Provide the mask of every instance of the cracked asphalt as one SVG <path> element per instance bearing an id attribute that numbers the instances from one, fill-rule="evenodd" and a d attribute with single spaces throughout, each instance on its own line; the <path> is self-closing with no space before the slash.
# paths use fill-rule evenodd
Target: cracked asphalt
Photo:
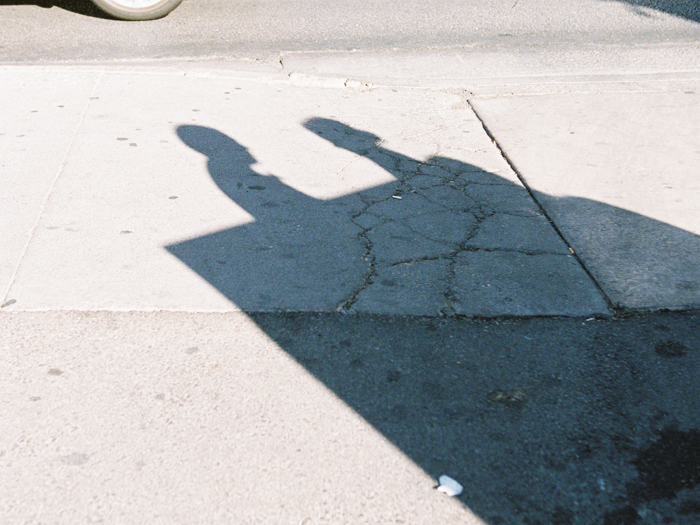
<path id="1" fill-rule="evenodd" d="M 179 137 L 191 148 L 206 155 L 209 174 L 226 196 L 257 218 L 254 223 L 168 246 L 170 251 L 246 311 L 333 311 L 412 315 L 596 315 L 609 313 L 605 299 L 543 212 L 511 170 L 509 180 L 462 161 L 438 154 L 420 160 L 386 148 L 381 137 L 325 117 L 306 120 L 303 127 L 338 148 L 368 161 L 391 176 L 394 182 L 331 200 L 317 200 L 300 193 L 272 174 L 262 175 L 248 168 L 257 162 L 246 149 L 231 138 L 211 128 L 189 125 L 178 128 Z M 472 122 L 476 138 L 505 170 L 509 169 L 493 144 L 489 144 L 473 113 L 459 111 Z M 231 278 L 247 266 L 246 279 Z M 286 267 L 282 281 L 276 276 Z"/>
<path id="2" fill-rule="evenodd" d="M 358 236 L 365 241 L 369 272 L 362 286 L 338 307 L 347 311 L 355 305 L 358 311 L 381 312 L 379 304 L 390 301 L 394 304 L 410 304 L 424 315 L 470 315 L 470 304 L 481 288 L 493 286 L 484 277 L 485 272 L 479 270 L 505 258 L 505 267 L 528 267 L 523 274 L 537 265 L 567 276 L 569 281 L 578 278 L 583 286 L 571 288 L 571 295 L 596 294 L 580 273 L 570 251 L 525 188 L 482 170 L 475 166 L 442 156 L 436 156 L 420 161 L 382 147 L 381 138 L 365 132 L 348 128 L 335 121 L 316 119 L 304 123 L 306 127 L 337 146 L 367 158 L 393 175 L 398 181 L 392 185 L 360 195 L 364 208 L 351 219 L 363 230 Z M 499 283 L 504 301 L 514 301 L 506 295 L 513 292 L 512 283 Z M 534 283 L 521 280 L 520 286 L 536 288 Z M 512 314 L 526 313 L 528 306 L 520 313 L 515 305 Z M 488 290 L 492 296 L 499 294 L 494 290 Z M 538 314 L 533 308 L 528 314 Z"/>

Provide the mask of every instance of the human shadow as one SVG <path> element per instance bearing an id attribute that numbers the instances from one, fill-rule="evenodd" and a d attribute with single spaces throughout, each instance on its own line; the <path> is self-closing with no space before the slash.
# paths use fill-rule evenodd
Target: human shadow
<path id="1" fill-rule="evenodd" d="M 640 7 L 652 9 L 666 13 L 695 22 L 700 22 L 700 4 L 695 0 L 613 0 L 624 3 L 634 7 Z"/>
<path id="2" fill-rule="evenodd" d="M 682 308 L 697 306 L 700 287 L 700 237 L 676 227 L 589 199 L 535 194 L 578 252 L 578 261 L 525 188 L 475 166 L 443 156 L 421 162 L 383 147 L 378 136 L 326 119 L 310 119 L 305 127 L 336 146 L 372 161 L 395 177 L 394 182 L 331 200 L 318 200 L 290 187 L 273 175 L 261 175 L 251 168 L 257 161 L 236 141 L 214 129 L 186 124 L 176 131 L 185 144 L 206 156 L 209 172 L 220 189 L 255 218 L 254 222 L 169 246 L 169 250 L 244 311 L 344 311 L 422 315 L 583 315 L 608 313 L 606 299 L 619 309 Z"/>
<path id="3" fill-rule="evenodd" d="M 501 295 L 494 299 L 511 305 L 490 305 L 491 310 L 505 307 L 512 315 L 535 315 L 550 312 L 583 315 L 587 308 L 602 312 L 607 308 L 598 291 L 574 259 L 525 189 L 475 166 L 438 156 L 424 163 L 380 146 L 380 138 L 331 120 L 313 119 L 305 127 L 336 145 L 373 161 L 394 176 L 397 181 L 329 201 L 312 198 L 286 185 L 273 175 L 261 175 L 249 168 L 256 162 L 243 146 L 217 131 L 199 126 L 180 126 L 177 133 L 187 145 L 207 156 L 209 173 L 222 191 L 255 218 L 255 222 L 169 246 L 168 250 L 197 272 L 244 311 L 350 311 L 434 315 L 473 314 L 489 299 L 483 283 L 466 267 L 497 265 L 522 269 L 522 275 L 502 271 Z M 504 243 L 502 229 L 510 229 L 511 234 Z M 556 283 L 569 282 L 565 290 Z M 562 292 L 551 293 L 558 285 Z M 473 293 L 460 293 L 468 287 Z M 519 293 L 527 298 L 513 298 Z"/>
<path id="4" fill-rule="evenodd" d="M 167 249 L 182 260 L 245 311 L 287 310 L 300 311 L 332 311 L 352 294 L 367 271 L 367 262 L 363 260 L 365 249 L 362 241 L 357 241 L 362 229 L 350 220 L 349 216 L 361 209 L 362 203 L 357 197 L 325 202 L 315 199 L 284 184 L 274 175 L 263 176 L 250 169 L 256 162 L 247 149 L 220 132 L 199 126 L 180 126 L 177 133 L 185 143 L 208 157 L 208 170 L 219 188 L 235 202 L 255 217 L 255 222 L 171 246 Z"/>
<path id="5" fill-rule="evenodd" d="M 669 316 L 589 323 L 576 319 L 534 319 L 505 322 L 471 321 L 458 317 L 469 313 L 474 303 L 487 311 L 496 295 L 500 311 L 539 313 L 540 301 L 549 300 L 545 308 L 586 312 L 605 304 L 598 291 L 524 187 L 464 162 L 440 156 L 421 162 L 384 147 L 379 137 L 329 119 L 310 119 L 304 127 L 333 144 L 372 161 L 395 176 L 396 181 L 330 200 L 315 199 L 283 183 L 278 177 L 254 172 L 255 159 L 246 148 L 218 130 L 194 125 L 181 125 L 176 132 L 183 142 L 206 157 L 209 174 L 223 192 L 255 218 L 253 222 L 167 246 L 171 252 L 245 312 L 277 344 L 431 476 L 451 475 L 466 486 L 460 500 L 488 523 L 633 523 L 637 507 L 660 505 L 697 485 L 683 470 L 662 467 L 678 463 L 674 450 L 687 451 L 696 445 L 698 431 L 676 432 L 673 427 L 696 427 L 700 411 L 686 381 L 700 365 L 699 321 Z M 617 235 L 624 226 L 642 234 L 698 244 L 696 236 L 657 221 L 578 198 L 574 213 L 608 215 L 585 223 Z M 673 508 L 695 508 L 687 497 Z M 693 459 L 690 469 L 700 469 L 700 460 Z M 417 314 L 425 315 L 363 315 L 380 313 Z"/>

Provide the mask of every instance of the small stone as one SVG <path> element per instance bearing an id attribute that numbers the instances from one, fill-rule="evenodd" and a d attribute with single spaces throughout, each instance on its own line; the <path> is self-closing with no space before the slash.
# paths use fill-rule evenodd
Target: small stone
<path id="1" fill-rule="evenodd" d="M 441 475 L 438 480 L 440 484 L 437 491 L 444 493 L 449 496 L 452 497 L 460 495 L 463 491 L 463 486 L 458 482 L 450 477 L 446 475 Z"/>

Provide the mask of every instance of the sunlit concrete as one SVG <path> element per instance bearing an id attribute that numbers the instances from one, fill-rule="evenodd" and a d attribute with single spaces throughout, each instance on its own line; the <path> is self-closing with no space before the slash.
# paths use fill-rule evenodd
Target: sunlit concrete
<path id="1" fill-rule="evenodd" d="M 451 523 L 484 524 L 469 508 L 435 490 L 436 481 L 284 351 L 243 313 L 204 318 L 192 314 L 103 313 L 0 314 L 0 361 L 4 372 L 0 384 L 3 423 L 0 427 L 0 489 L 3 494 L 0 509 L 4 523 L 36 523 L 73 524 L 78 522 L 131 523 L 331 523 L 430 522 L 436 517 Z"/>
<path id="2" fill-rule="evenodd" d="M 592 93 L 478 100 L 473 103 L 490 130 L 562 232 L 612 300 L 618 305 L 629 308 L 685 307 L 700 304 L 700 181 L 698 177 L 700 162 L 700 90 L 687 88 L 663 93 Z"/>
<path id="3" fill-rule="evenodd" d="M 23 310 L 77 310 L 298 311 L 354 311 L 388 314 L 455 315 L 588 315 L 608 312 L 603 297 L 544 216 L 484 130 L 480 121 L 459 93 L 387 89 L 335 89 L 294 86 L 282 75 L 254 79 L 228 71 L 207 73 L 199 69 L 91 68 L 70 68 L 77 75 L 93 74 L 96 85 L 49 197 L 6 296 L 7 308 Z M 515 256 L 498 259 L 505 267 L 482 262 L 494 250 L 516 251 Z M 13 69 L 14 75 L 40 79 L 50 68 Z M 506 221 L 494 230 L 492 217 L 532 219 Z"/>
<path id="4" fill-rule="evenodd" d="M 0 84 L 2 88 L 2 105 L 0 123 L 0 239 L 0 293 L 5 294 L 11 283 L 18 264 L 33 233 L 33 229 L 42 212 L 45 200 L 53 189 L 54 181 L 62 174 L 66 158 L 81 122 L 99 76 L 94 73 L 76 74 L 57 71 L 39 75 L 16 74 L 9 70 L 0 70 Z"/>

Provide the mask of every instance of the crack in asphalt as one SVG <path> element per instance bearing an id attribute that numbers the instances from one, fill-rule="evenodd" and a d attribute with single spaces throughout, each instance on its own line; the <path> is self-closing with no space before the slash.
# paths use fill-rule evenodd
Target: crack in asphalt
<path id="1" fill-rule="evenodd" d="M 489 252 L 515 253 L 527 256 L 572 256 L 569 252 L 520 248 L 477 246 L 472 242 L 479 234 L 485 221 L 497 215 L 525 218 L 542 217 L 535 202 L 531 202 L 535 210 L 497 209 L 489 201 L 489 195 L 476 195 L 468 191 L 474 187 L 514 187 L 509 183 L 493 183 L 470 180 L 469 175 L 477 174 L 478 170 L 451 169 L 454 161 L 433 156 L 424 162 L 407 158 L 384 148 L 383 141 L 378 141 L 373 146 L 359 152 L 359 156 L 369 158 L 398 178 L 383 195 L 367 193 L 360 196 L 364 208 L 352 216 L 352 222 L 361 229 L 356 238 L 365 245 L 364 260 L 367 264 L 367 271 L 362 281 L 350 295 L 338 303 L 337 312 L 350 313 L 362 293 L 376 284 L 377 271 L 383 268 L 391 268 L 434 261 L 444 261 L 448 263 L 443 277 L 442 295 L 445 303 L 440 312 L 447 317 L 457 315 L 452 303 L 457 292 L 454 281 L 460 253 Z M 421 243 L 429 243 L 423 254 L 398 258 L 392 253 L 391 242 L 405 243 L 404 249 L 392 250 L 401 253 Z M 450 217 L 464 228 L 459 228 L 459 238 L 447 238 L 448 232 L 438 226 Z M 385 242 L 372 242 L 377 236 Z"/>

